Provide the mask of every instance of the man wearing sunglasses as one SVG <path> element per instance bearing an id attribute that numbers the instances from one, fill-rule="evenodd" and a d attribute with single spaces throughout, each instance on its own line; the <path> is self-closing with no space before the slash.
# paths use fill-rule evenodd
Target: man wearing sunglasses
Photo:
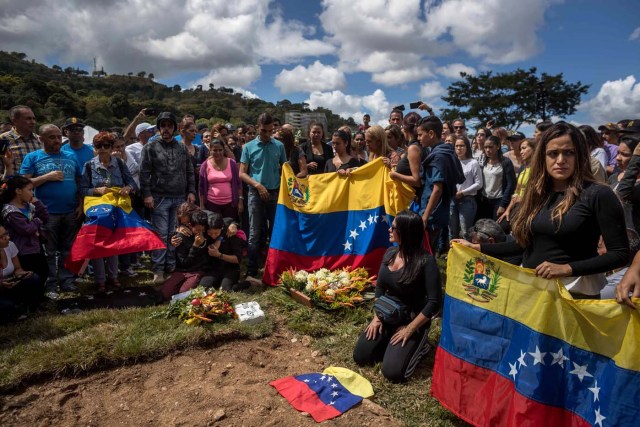
<path id="1" fill-rule="evenodd" d="M 464 121 L 460 118 L 453 120 L 453 130 L 456 136 L 466 136 L 466 127 Z"/>
<path id="2" fill-rule="evenodd" d="M 94 156 L 93 148 L 91 146 L 84 144 L 84 132 L 85 124 L 79 119 L 75 117 L 72 117 L 67 119 L 62 127 L 62 131 L 69 141 L 61 147 L 61 151 L 70 154 L 76 158 L 78 165 L 82 168 L 87 161 L 91 160 Z"/>

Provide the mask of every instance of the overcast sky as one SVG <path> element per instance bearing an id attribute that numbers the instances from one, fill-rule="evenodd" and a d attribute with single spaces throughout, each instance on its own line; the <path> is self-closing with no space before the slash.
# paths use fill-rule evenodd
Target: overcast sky
<path id="1" fill-rule="evenodd" d="M 107 73 L 152 72 L 158 81 L 190 87 L 199 84 L 233 87 L 248 95 L 274 102 L 285 98 L 295 102 L 308 102 L 311 107 L 324 106 L 345 117 L 352 116 L 358 121 L 368 111 L 376 122 L 386 122 L 390 107 L 421 99 L 437 108 L 445 106 L 440 98 L 461 70 L 471 74 L 489 70 L 500 72 L 535 66 L 548 73 L 564 73 L 566 79 L 593 85 L 576 115 L 569 119 L 579 123 L 597 124 L 640 115 L 640 1 L 467 0 L 278 0 L 153 0 L 0 0 L 0 35 L 2 50 L 19 51 L 47 65 L 78 66 L 91 72 L 94 56 Z"/>

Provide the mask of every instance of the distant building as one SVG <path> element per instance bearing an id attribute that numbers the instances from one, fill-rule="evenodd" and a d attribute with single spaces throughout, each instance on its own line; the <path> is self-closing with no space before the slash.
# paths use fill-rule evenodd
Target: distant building
<path id="1" fill-rule="evenodd" d="M 285 123 L 288 123 L 292 125 L 297 129 L 300 129 L 306 134 L 309 124 L 312 121 L 321 123 L 325 129 L 325 133 L 329 131 L 327 130 L 328 124 L 326 116 L 324 113 L 302 113 L 299 111 L 290 111 L 285 113 Z"/>

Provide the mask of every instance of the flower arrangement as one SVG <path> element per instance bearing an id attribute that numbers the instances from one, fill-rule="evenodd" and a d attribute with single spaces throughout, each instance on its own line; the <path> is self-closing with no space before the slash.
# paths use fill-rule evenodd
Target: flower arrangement
<path id="1" fill-rule="evenodd" d="M 236 316 L 235 312 L 226 293 L 212 289 L 205 289 L 202 285 L 190 291 L 187 297 L 173 302 L 164 310 L 159 313 L 159 317 L 177 317 L 182 320 L 187 324 L 194 325 L 232 318 Z"/>
<path id="2" fill-rule="evenodd" d="M 309 273 L 303 270 L 288 269 L 280 275 L 279 285 L 288 291 L 292 289 L 308 296 L 315 305 L 329 310 L 333 310 L 344 307 L 352 307 L 364 301 L 363 294 L 374 287 L 375 276 L 370 277 L 365 268 L 352 269 L 348 267 L 331 271 L 325 268 Z"/>

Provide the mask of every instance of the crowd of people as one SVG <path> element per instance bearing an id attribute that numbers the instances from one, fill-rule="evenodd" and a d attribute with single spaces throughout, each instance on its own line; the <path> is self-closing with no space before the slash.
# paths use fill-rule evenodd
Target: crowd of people
<path id="1" fill-rule="evenodd" d="M 44 123 L 35 134 L 36 118 L 29 106 L 15 106 L 10 111 L 12 129 L 2 134 L 4 177 L 0 199 L 2 203 L 1 251 L 3 271 L 0 299 L 4 314 L 33 309 L 44 296 L 55 299 L 62 292 L 76 292 L 76 277 L 63 266 L 83 219 L 83 198 L 115 192 L 131 198 L 134 209 L 151 224 L 168 248 L 150 252 L 153 280 L 166 299 L 201 284 L 238 292 L 248 286 L 243 277 L 258 277 L 275 218 L 282 166 L 287 162 L 298 177 L 324 173 L 348 175 L 362 165 L 380 159 L 390 170 L 390 178 L 414 187 L 416 195 L 411 206 L 396 217 L 389 230 L 391 246 L 381 265 L 376 296 L 394 298 L 395 304 L 407 307 L 407 317 L 397 325 L 386 324 L 377 314 L 360 337 L 353 356 L 359 364 L 382 360 L 385 375 L 397 382 L 409 376 L 428 347 L 426 336 L 431 318 L 440 311 L 441 287 L 433 256 L 446 256 L 451 241 L 459 242 L 506 261 L 533 269 L 542 277 L 560 279 L 575 298 L 599 298 L 605 294 L 633 307 L 629 292 L 640 294 L 640 255 L 630 263 L 638 248 L 639 213 L 640 121 L 629 120 L 601 125 L 597 131 L 589 126 L 576 127 L 566 122 L 539 122 L 532 136 L 494 126 L 493 122 L 468 130 L 464 120 L 441 121 L 424 102 L 418 107 L 429 114 L 392 109 L 386 127 L 371 123 L 369 114 L 357 130 L 344 126 L 330 132 L 321 123 L 311 122 L 304 136 L 295 138 L 296 129 L 263 112 L 254 125 L 198 124 L 190 114 L 178 120 L 171 112 L 154 113 L 155 123 L 148 123 L 152 111 L 142 110 L 124 130 L 112 129 L 99 132 L 91 141 L 84 141 L 84 123 L 79 118 L 68 118 L 62 127 Z M 92 261 L 92 274 L 97 293 L 120 287 L 119 275 L 135 276 L 142 254 L 126 254 Z M 246 256 L 246 273 L 239 271 Z"/>

